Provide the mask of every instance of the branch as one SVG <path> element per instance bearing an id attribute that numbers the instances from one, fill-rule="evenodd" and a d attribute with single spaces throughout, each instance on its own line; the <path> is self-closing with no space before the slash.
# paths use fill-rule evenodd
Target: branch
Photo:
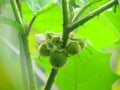
<path id="1" fill-rule="evenodd" d="M 31 28 L 34 22 L 37 17 L 38 16 L 33 16 L 28 27 L 27 31 L 27 35 L 29 35 Z"/>
<path id="2" fill-rule="evenodd" d="M 20 15 L 20 13 L 15 0 L 10 0 L 13 11 L 17 22 L 21 24 L 23 27 L 22 19 Z"/>
<path id="3" fill-rule="evenodd" d="M 22 17 L 22 13 L 21 4 L 21 0 L 16 0 L 17 5 L 20 13 L 21 19 Z"/>
<path id="4" fill-rule="evenodd" d="M 75 22 L 69 26 L 67 27 L 70 33 L 72 31 L 81 25 L 82 25 L 89 20 L 93 18 L 106 10 L 118 3 L 117 0 L 112 0 L 110 1 L 97 9 L 85 16 L 79 20 Z"/>
<path id="5" fill-rule="evenodd" d="M 59 69 L 52 68 L 49 78 L 46 85 L 44 90 L 51 90 L 51 88 L 54 82 L 54 80 L 57 74 L 58 70 Z"/>
<path id="6" fill-rule="evenodd" d="M 73 18 L 72 22 L 74 22 L 78 20 L 81 15 L 81 13 L 82 15 L 84 11 L 92 5 L 102 0 L 98 0 L 93 2 L 88 3 L 82 8 L 80 10 L 77 15 Z"/>
<path id="7" fill-rule="evenodd" d="M 69 22 L 68 16 L 69 18 L 68 14 L 67 5 L 67 1 L 66 0 L 62 0 L 62 8 L 63 20 L 63 29 L 64 31 L 67 26 Z"/>
<path id="8" fill-rule="evenodd" d="M 21 74 L 23 74 L 23 80 L 25 84 L 25 90 L 37 90 L 35 78 L 32 66 L 32 61 L 30 55 L 29 47 L 28 42 L 28 36 L 27 38 L 26 34 L 20 34 L 19 32 L 19 36 L 20 48 L 20 57 L 22 72 L 25 72 Z"/>
<path id="9" fill-rule="evenodd" d="M 19 37 L 20 47 L 20 57 L 23 75 L 23 80 L 25 85 L 23 86 L 25 86 L 25 90 L 36 90 L 37 89 L 35 79 L 33 70 L 32 65 L 32 64 L 31 60 L 32 62 L 29 49 L 28 40 L 28 38 L 25 33 L 19 33 Z M 19 10 L 17 4 L 15 0 L 10 0 L 12 8 L 13 8 L 13 11 L 17 22 L 23 27 L 22 18 L 21 18 Z M 25 31 L 25 28 L 23 28 L 23 31 Z"/>
<path id="10" fill-rule="evenodd" d="M 62 47 L 64 48 L 65 47 L 65 43 L 67 41 L 66 38 L 68 38 L 68 35 L 67 35 L 68 33 L 67 32 L 68 30 L 66 30 L 66 27 L 68 26 L 69 23 L 69 16 L 68 17 L 67 0 L 62 0 L 62 14 L 63 14 L 63 34 L 62 34 L 63 36 L 62 36 L 62 40 L 63 40 L 63 46 Z M 67 36 L 67 37 L 66 37 Z"/>

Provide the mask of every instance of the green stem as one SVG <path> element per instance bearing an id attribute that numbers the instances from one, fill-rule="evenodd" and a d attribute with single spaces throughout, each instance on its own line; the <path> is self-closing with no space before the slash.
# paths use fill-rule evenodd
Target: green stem
<path id="1" fill-rule="evenodd" d="M 73 6 L 69 3 L 68 4 L 68 10 L 69 20 L 69 24 L 71 24 L 74 16 L 74 10 Z"/>
<path id="2" fill-rule="evenodd" d="M 69 23 L 69 19 L 67 5 L 67 0 L 62 0 L 62 7 L 63 21 L 63 35 L 62 33 L 63 37 L 62 35 L 63 45 L 63 49 L 65 47 L 65 43 L 67 39 L 66 40 L 66 35 L 68 39 L 68 34 L 66 28 L 67 27 Z"/>
<path id="3" fill-rule="evenodd" d="M 67 29 L 63 31 L 63 35 L 62 38 L 63 42 L 63 46 L 62 46 L 64 49 L 68 40 L 69 34 L 71 32 L 67 32 L 70 30 Z"/>
<path id="4" fill-rule="evenodd" d="M 73 31 L 75 29 L 81 25 L 85 24 L 84 23 L 98 15 L 108 9 L 114 5 L 118 3 L 117 0 L 112 0 L 110 1 L 97 9 L 85 16 L 79 20 L 75 22 L 68 27 L 69 28 L 69 32 Z"/>
<path id="5" fill-rule="evenodd" d="M 19 34 L 20 44 L 20 53 L 21 61 L 23 76 L 24 82 L 27 86 L 24 87 L 28 89 L 25 90 L 36 90 L 37 89 L 35 79 L 33 70 L 32 65 L 32 61 L 30 55 L 29 47 L 28 42 L 28 36 L 27 38 L 26 34 Z"/>
<path id="6" fill-rule="evenodd" d="M 46 85 L 44 90 L 51 90 L 51 88 L 53 84 L 58 71 L 58 69 L 52 68 L 51 72 Z"/>
<path id="7" fill-rule="evenodd" d="M 85 10 L 87 10 L 87 8 L 96 3 L 102 0 L 98 0 L 90 3 L 88 3 L 81 9 L 80 10 L 77 15 L 73 18 L 72 22 L 74 22 L 78 20 L 81 15 L 82 15 Z"/>
<path id="8" fill-rule="evenodd" d="M 69 18 L 68 13 L 67 4 L 67 0 L 62 0 L 62 7 L 63 19 L 63 29 L 64 31 L 67 26 L 69 22 L 69 20 L 68 16 Z"/>
<path id="9" fill-rule="evenodd" d="M 38 16 L 33 16 L 33 18 L 31 20 L 27 30 L 27 35 L 29 35 L 31 28 L 33 24 L 33 23 L 37 17 Z"/>
<path id="10" fill-rule="evenodd" d="M 23 50 L 24 47 L 22 37 L 20 33 L 19 34 L 20 49 L 20 59 L 22 71 L 23 83 L 25 90 L 28 90 L 30 85 L 29 82 L 28 73 L 26 60 L 24 59 L 26 59 L 24 49 Z"/>
<path id="11" fill-rule="evenodd" d="M 15 0 L 10 0 L 13 11 L 17 22 L 21 24 L 23 27 L 22 19 L 20 15 L 20 13 Z"/>
<path id="12" fill-rule="evenodd" d="M 22 13 L 21 4 L 21 0 L 16 0 L 17 5 L 20 13 L 21 19 L 22 17 Z"/>
<path id="13" fill-rule="evenodd" d="M 36 86 L 34 74 L 32 66 L 32 61 L 30 55 L 29 47 L 28 42 L 28 37 L 24 31 L 27 29 L 25 28 L 24 27 L 22 31 L 25 33 L 20 33 L 19 31 L 19 35 L 20 47 L 20 59 L 22 68 L 23 80 L 25 85 L 23 86 L 25 86 L 25 90 L 35 90 L 38 88 Z M 16 4 L 15 0 L 10 0 L 12 8 L 13 8 L 13 11 L 17 22 L 20 23 L 21 26 L 23 26 L 22 20 L 20 14 L 19 10 L 18 9 L 17 2 Z"/>

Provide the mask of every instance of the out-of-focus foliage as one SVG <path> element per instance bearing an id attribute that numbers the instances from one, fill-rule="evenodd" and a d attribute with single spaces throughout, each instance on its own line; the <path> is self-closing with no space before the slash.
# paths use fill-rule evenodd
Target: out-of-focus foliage
<path id="1" fill-rule="evenodd" d="M 114 25 L 108 18 L 106 15 L 102 14 L 101 15 L 96 17 L 93 19 L 89 21 L 79 28 L 78 33 L 80 34 L 77 34 L 81 37 L 86 38 L 89 40 L 90 40 L 94 47 L 98 49 L 99 50 L 100 50 L 106 47 L 114 46 L 114 43 L 117 39 L 118 41 L 119 35 L 119 33 L 116 29 Z"/>
<path id="2" fill-rule="evenodd" d="M 16 31 L 13 30 L 15 29 L 7 25 L 0 24 L 1 29 L 0 30 L 0 51 L 1 49 L 0 54 L 0 90 L 23 90 L 23 85 L 22 78 L 21 67 L 19 59 L 19 56 L 11 49 L 15 48 L 18 48 L 18 40 L 17 36 L 18 36 Z M 10 46 L 13 45 L 13 47 Z"/>
<path id="3" fill-rule="evenodd" d="M 23 90 L 23 84 L 21 71 L 21 67 L 19 59 L 19 56 L 12 50 L 11 49 L 10 45 L 13 45 L 13 47 L 18 49 L 19 44 L 18 43 L 18 32 L 16 32 L 15 28 L 12 27 L 8 25 L 0 23 L 0 90 Z M 12 14 L 13 16 L 12 12 L 11 14 L 12 10 L 8 0 L 0 0 L 0 17 L 2 16 L 6 16 L 11 18 L 13 17 Z"/>
<path id="4" fill-rule="evenodd" d="M 90 46 L 86 47 L 89 48 L 92 52 L 92 54 L 91 54 L 85 49 L 81 52 L 79 56 L 74 57 L 70 57 L 68 64 L 63 68 L 59 72 L 56 82 L 57 84 L 60 88 L 60 90 L 68 90 L 66 89 L 73 90 L 104 90 L 111 90 L 112 86 L 111 88 L 112 85 L 118 78 L 112 71 L 109 65 L 110 54 L 102 53 L 97 51 L 93 48 Z"/>
<path id="5" fill-rule="evenodd" d="M 28 4 L 31 9 L 34 13 L 40 11 L 41 10 L 50 3 L 53 2 L 57 2 L 54 0 L 25 0 Z"/>

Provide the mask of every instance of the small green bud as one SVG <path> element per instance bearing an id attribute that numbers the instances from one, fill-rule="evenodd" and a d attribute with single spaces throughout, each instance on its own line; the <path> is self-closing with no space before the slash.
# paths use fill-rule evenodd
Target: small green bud
<path id="1" fill-rule="evenodd" d="M 52 38 L 52 43 L 57 46 L 61 45 L 62 42 L 61 41 L 59 36 L 56 36 Z"/>
<path id="2" fill-rule="evenodd" d="M 45 37 L 47 41 L 52 39 L 52 38 L 54 34 L 53 32 L 48 31 L 45 33 Z"/>
<path id="3" fill-rule="evenodd" d="M 74 32 L 70 32 L 69 37 L 71 39 L 75 39 L 76 38 L 76 34 Z"/>
<path id="4" fill-rule="evenodd" d="M 50 53 L 52 51 L 48 49 L 46 44 L 44 43 L 42 43 L 39 48 L 39 52 L 41 56 L 49 56 Z"/>

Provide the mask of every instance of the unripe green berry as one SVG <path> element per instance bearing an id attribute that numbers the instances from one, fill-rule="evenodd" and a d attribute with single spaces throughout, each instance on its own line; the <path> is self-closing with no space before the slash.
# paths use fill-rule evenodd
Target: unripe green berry
<path id="1" fill-rule="evenodd" d="M 53 67 L 58 68 L 64 66 L 67 61 L 67 55 L 64 51 L 54 50 L 51 52 L 49 59 L 50 57 L 50 62 Z"/>
<path id="2" fill-rule="evenodd" d="M 42 43 L 39 48 L 39 52 L 41 56 L 49 56 L 50 53 L 52 51 L 48 49 L 46 44 L 44 43 Z"/>
<path id="3" fill-rule="evenodd" d="M 81 49 L 81 48 L 78 42 L 76 41 L 71 41 L 66 48 L 67 53 L 71 55 L 75 55 L 79 53 Z"/>

